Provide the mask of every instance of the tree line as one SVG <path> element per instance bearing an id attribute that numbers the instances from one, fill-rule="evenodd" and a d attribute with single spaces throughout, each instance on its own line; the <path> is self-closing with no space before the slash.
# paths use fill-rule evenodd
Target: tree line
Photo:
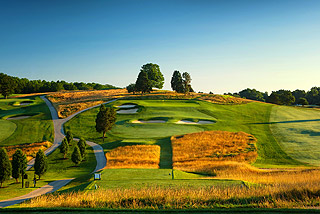
<path id="1" fill-rule="evenodd" d="M 147 93 L 151 92 L 153 88 L 155 88 L 162 89 L 164 82 L 164 78 L 162 73 L 161 73 L 159 65 L 151 63 L 149 63 L 142 66 L 138 75 L 136 82 L 134 83 L 129 84 L 126 88 L 129 93 L 132 93 L 141 92 L 141 94 Z M 190 74 L 187 72 L 183 72 L 181 75 L 180 71 L 175 70 L 173 73 L 171 81 L 171 89 L 179 93 L 185 93 L 194 92 L 191 86 L 191 79 L 192 81 Z"/>
<path id="2" fill-rule="evenodd" d="M 271 103 L 281 105 L 291 105 L 295 104 L 302 105 L 320 105 L 320 87 L 313 87 L 308 91 L 297 89 L 293 91 L 287 90 L 282 89 L 277 91 L 271 91 L 273 92 L 269 95 L 268 96 L 268 92 L 261 92 L 255 89 L 252 89 L 248 88 L 241 91 L 237 93 L 225 93 L 225 94 L 248 99 L 254 100 Z"/>
<path id="3" fill-rule="evenodd" d="M 12 94 L 25 94 L 34 93 L 51 92 L 55 92 L 63 90 L 97 90 L 114 89 L 118 87 L 107 84 L 91 83 L 77 82 L 73 82 L 59 81 L 61 80 L 56 81 L 34 80 L 30 80 L 26 78 L 20 78 L 12 76 L 2 73 L 0 73 L 0 93 L 6 98 Z"/>

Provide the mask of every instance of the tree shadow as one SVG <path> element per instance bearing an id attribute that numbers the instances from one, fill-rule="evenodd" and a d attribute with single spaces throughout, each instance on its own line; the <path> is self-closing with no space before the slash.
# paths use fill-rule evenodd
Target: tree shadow
<path id="1" fill-rule="evenodd" d="M 297 120 L 287 121 L 271 122 L 254 123 L 248 123 L 251 124 L 283 124 L 292 123 L 296 123 L 311 122 L 319 122 L 320 120 L 320 119 L 314 119 L 310 120 Z"/>
<path id="2" fill-rule="evenodd" d="M 157 140 L 156 145 L 159 145 L 160 147 L 160 161 L 159 165 L 160 169 L 172 169 L 172 149 L 170 137 L 166 137 L 168 138 L 164 138 Z"/>

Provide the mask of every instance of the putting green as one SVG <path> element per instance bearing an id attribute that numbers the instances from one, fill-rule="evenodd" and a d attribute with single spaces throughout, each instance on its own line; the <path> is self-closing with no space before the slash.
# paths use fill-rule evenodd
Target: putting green
<path id="1" fill-rule="evenodd" d="M 13 134 L 16 129 L 16 127 L 17 127 L 15 123 L 5 120 L 0 120 L 0 142 L 1 142 L 6 139 Z"/>
<path id="2" fill-rule="evenodd" d="M 270 115 L 271 129 L 273 134 L 276 138 L 285 152 L 295 159 L 312 165 L 320 166 L 320 111 L 316 110 L 309 109 L 297 107 L 279 106 L 275 106 L 272 108 L 271 117 Z"/>

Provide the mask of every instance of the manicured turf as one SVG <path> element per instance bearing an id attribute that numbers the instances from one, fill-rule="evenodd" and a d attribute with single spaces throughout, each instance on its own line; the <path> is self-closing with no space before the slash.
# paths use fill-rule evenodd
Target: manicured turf
<path id="1" fill-rule="evenodd" d="M 16 127 L 15 131 L 9 135 L 10 132 L 6 133 L 7 137 L 5 138 L 0 138 L 0 144 L 1 146 L 22 144 L 27 143 L 32 143 L 36 142 L 49 141 L 53 142 L 54 135 L 53 130 L 53 125 L 50 112 L 46 104 L 41 98 L 37 97 L 30 97 L 26 98 L 0 99 L 0 118 L 4 120 L 9 117 L 20 115 L 29 115 L 33 117 L 17 120 L 10 120 L 10 123 L 14 123 Z M 28 105 L 22 106 L 16 104 L 18 104 L 25 101 L 31 101 L 32 103 Z"/>
<path id="2" fill-rule="evenodd" d="M 71 160 L 71 156 L 73 149 L 74 143 L 70 148 L 68 155 L 68 159 L 63 159 L 63 154 L 60 153 L 58 149 L 48 156 L 48 169 L 45 175 L 43 175 L 37 183 L 37 188 L 38 188 L 56 180 L 71 178 L 77 178 L 66 186 L 61 189 L 61 190 L 70 188 L 78 185 L 83 182 L 83 179 L 87 180 L 85 176 L 89 174 L 94 170 L 96 165 L 96 161 L 95 156 L 91 147 L 87 146 L 87 161 L 82 162 L 79 166 L 75 166 L 75 165 Z M 27 171 L 28 177 L 28 181 L 30 182 L 31 188 L 21 188 L 21 183 L 17 184 L 13 179 L 4 183 L 5 188 L 0 189 L 0 200 L 8 199 L 11 198 L 26 194 L 34 190 L 32 181 L 34 176 L 34 170 L 33 168 L 29 171 Z M 21 181 L 21 179 L 18 180 Z"/>
<path id="3" fill-rule="evenodd" d="M 274 135 L 282 147 L 290 156 L 299 161 L 311 164 L 311 165 L 320 166 L 320 111 L 298 107 L 278 106 L 273 106 L 270 119 L 271 125 L 271 129 Z"/>
<path id="4" fill-rule="evenodd" d="M 16 129 L 16 124 L 10 121 L 4 120 L 0 120 L 0 142 L 1 142 L 6 139 L 11 135 L 13 134 Z"/>
<path id="5" fill-rule="evenodd" d="M 301 163 L 290 158 L 281 148 L 271 133 L 269 125 L 269 119 L 272 105 L 261 103 L 252 103 L 240 105 L 222 105 L 209 103 L 204 101 L 190 100 L 120 100 L 111 104 L 117 106 L 127 103 L 136 103 L 139 107 L 138 114 L 118 115 L 116 125 L 108 134 L 106 141 L 103 146 L 106 151 L 121 145 L 140 144 L 161 144 L 162 151 L 160 165 L 161 168 L 170 168 L 171 158 L 172 158 L 170 140 L 171 135 L 177 135 L 208 130 L 243 131 L 254 135 L 258 140 L 257 146 L 259 156 L 255 164 L 257 167 L 285 167 L 301 165 Z M 101 135 L 95 131 L 95 119 L 98 111 L 98 107 L 81 114 L 74 118 L 65 125 L 65 128 L 72 131 L 75 136 L 82 136 L 95 142 L 102 143 Z M 174 122 L 182 119 L 197 120 L 201 119 L 206 120 L 216 121 L 216 124 L 204 125 L 176 124 Z M 148 120 L 155 119 L 159 119 L 167 121 L 166 123 L 150 124 L 135 124 L 130 122 L 139 119 Z"/>

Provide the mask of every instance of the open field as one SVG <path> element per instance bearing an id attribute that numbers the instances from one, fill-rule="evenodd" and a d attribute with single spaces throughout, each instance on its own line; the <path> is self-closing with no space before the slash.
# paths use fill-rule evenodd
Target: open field
<path id="1" fill-rule="evenodd" d="M 298 107 L 278 106 L 273 106 L 270 118 L 271 129 L 273 134 L 287 154 L 293 158 L 299 161 L 311 164 L 311 165 L 320 166 L 320 111 L 316 110 Z"/>
<path id="2" fill-rule="evenodd" d="M 0 145 L 3 146 L 31 143 L 48 141 L 53 142 L 53 124 L 51 120 L 51 116 L 50 112 L 48 108 L 42 99 L 38 97 L 23 97 L 25 98 L 2 99 L 0 101 L 0 118 L 1 124 L 5 124 L 5 126 L 0 128 L 1 129 L 6 129 L 9 131 L 4 134 L 0 134 L 2 136 L 2 140 L 0 141 Z M 16 116 L 32 116 L 25 119 L 12 120 L 8 121 L 7 118 Z M 20 105 L 21 103 L 25 103 L 27 102 L 31 103 L 27 105 Z"/>
<path id="3" fill-rule="evenodd" d="M 135 146 L 130 146 L 118 147 L 106 153 L 107 164 L 107 168 L 159 168 L 160 156 L 160 147 L 156 145 L 133 145 Z"/>
<path id="4" fill-rule="evenodd" d="M 166 166 L 170 167 L 170 160 L 172 159 L 170 140 L 171 136 L 210 130 L 218 130 L 236 132 L 242 131 L 251 134 L 257 139 L 258 157 L 254 165 L 260 167 L 291 167 L 301 165 L 301 163 L 290 158 L 281 148 L 271 133 L 269 125 L 269 119 L 272 106 L 273 105 L 255 102 L 239 105 L 226 105 L 214 104 L 202 101 L 194 100 L 136 100 L 130 99 L 129 101 L 125 100 L 121 100 L 111 103 L 114 106 L 120 106 L 127 103 L 135 103 L 139 108 L 138 113 L 134 114 L 125 114 L 117 115 L 117 121 L 115 126 L 107 135 L 107 141 L 103 146 L 106 151 L 120 146 L 142 144 L 155 144 L 161 146 L 160 169 L 162 161 L 167 161 Z M 99 108 L 95 108 L 79 115 L 65 124 L 66 130 L 70 130 L 77 136 L 84 136 L 85 138 L 95 142 L 102 142 L 101 135 L 95 131 L 95 118 Z M 213 124 L 199 124 L 195 125 L 189 124 L 174 124 L 180 120 L 187 120 L 192 121 L 205 120 L 217 122 Z M 136 120 L 163 120 L 167 123 L 130 123 Z"/>

